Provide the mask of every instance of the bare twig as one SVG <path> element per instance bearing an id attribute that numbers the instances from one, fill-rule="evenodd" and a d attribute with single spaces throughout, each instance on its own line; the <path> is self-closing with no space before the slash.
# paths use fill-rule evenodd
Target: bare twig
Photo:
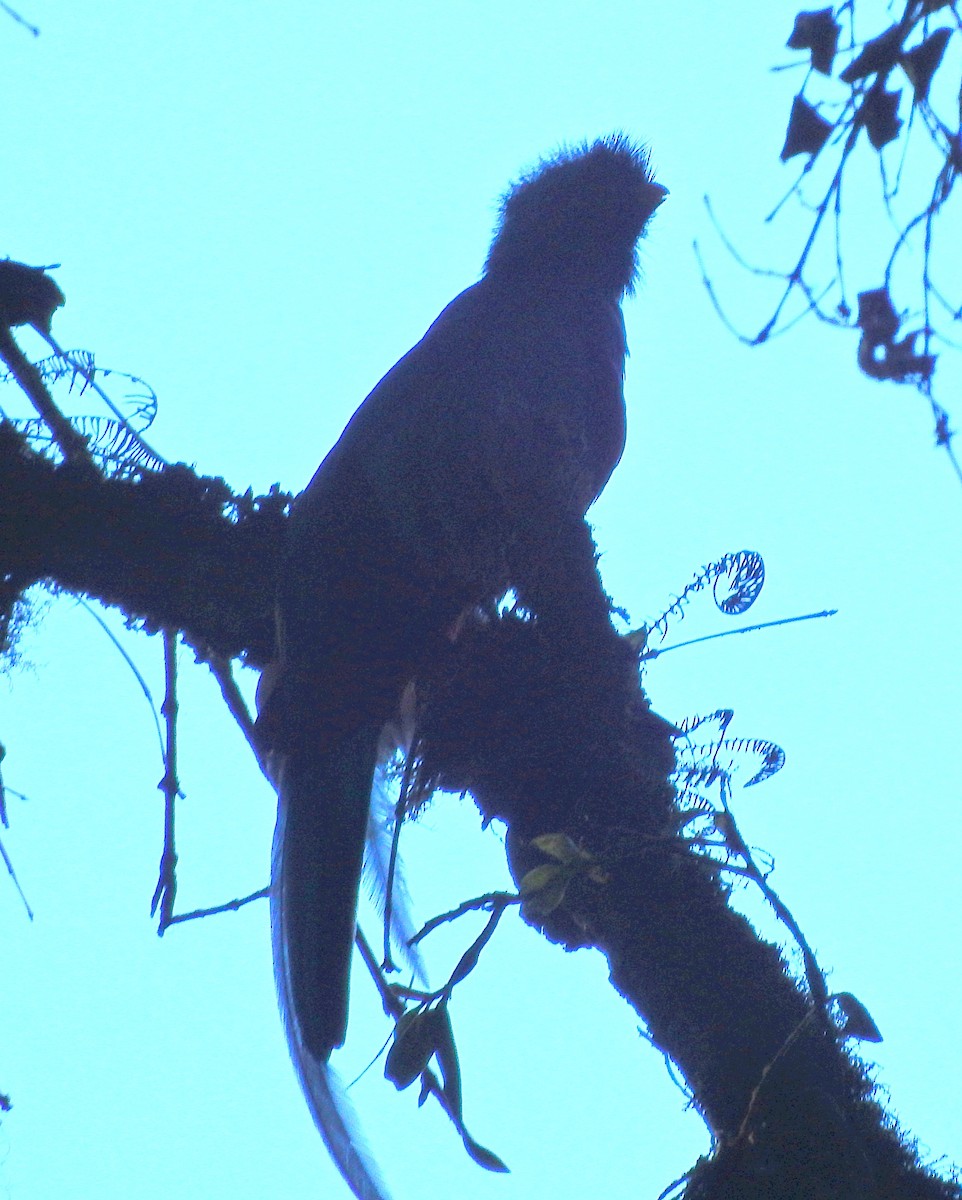
<path id="1" fill-rule="evenodd" d="M 200 661 L 206 661 L 220 688 L 225 704 L 247 741 L 264 776 L 273 784 L 267 761 L 257 741 L 253 719 L 234 676 L 231 661 L 223 656 L 210 652 L 203 654 L 194 647 Z"/>
<path id="2" fill-rule="evenodd" d="M 77 597 L 77 604 L 93 618 L 106 634 L 133 674 L 147 701 L 154 723 L 162 758 L 165 752 L 163 735 L 153 696 L 145 679 L 134 661 L 106 622 L 93 606 L 81 597 Z"/>
<path id="3" fill-rule="evenodd" d="M 898 230 L 883 275 L 886 291 L 917 227 L 925 228 L 918 287 L 924 318 L 922 329 L 895 344 L 894 337 L 868 344 L 862 335 L 857 363 L 872 378 L 913 384 L 930 400 L 936 431 L 936 445 L 946 448 L 953 470 L 962 483 L 962 472 L 947 436 L 947 415 L 932 398 L 933 338 L 950 347 L 954 341 L 933 325 L 932 297 L 954 322 L 962 309 L 937 292 L 932 279 L 936 218 L 943 213 L 962 169 L 962 133 L 954 115 L 952 127 L 934 110 L 929 95 L 930 74 L 938 70 L 949 29 L 946 18 L 962 29 L 962 20 L 955 4 L 932 6 L 906 0 L 897 21 L 876 37 L 857 43 L 854 34 L 854 1 L 842 5 L 828 19 L 837 23 L 848 13 L 850 43 L 839 52 L 849 61 L 835 78 L 847 90 L 831 125 L 805 94 L 819 73 L 809 68 L 795 97 L 783 157 L 808 154 L 804 167 L 766 220 L 772 221 L 790 199 L 814 215 L 793 269 L 782 272 L 749 264 L 723 231 L 709 205 L 709 216 L 726 251 L 741 268 L 760 278 L 781 278 L 785 285 L 769 316 L 753 336 L 741 332 L 730 319 L 696 247 L 696 255 L 709 300 L 722 322 L 743 344 L 759 345 L 784 332 L 809 315 L 841 328 L 862 328 L 847 298 L 844 257 L 842 185 L 849 162 L 858 141 L 870 142 L 879 159 L 881 206 Z M 940 162 L 925 205 L 901 224 L 893 207 L 906 181 L 909 142 L 916 130 L 927 137 Z M 834 278 L 820 291 L 805 278 L 828 214 L 834 221 Z M 809 203 L 805 188 L 815 166 L 835 155 L 833 174 L 817 203 Z M 900 88 L 888 78 L 901 69 L 910 86 L 911 105 L 907 120 L 898 117 Z M 798 110 L 824 126 L 809 140 L 796 121 Z M 786 306 L 796 290 L 806 303 L 800 314 L 787 319 Z M 885 158 L 889 144 L 901 140 L 893 174 Z M 824 309 L 822 301 L 837 290 L 838 302 L 833 311 Z M 925 352 L 915 356 L 911 339 L 922 334 Z M 926 77 L 924 59 L 926 45 L 931 50 Z M 831 74 L 831 64 L 818 67 L 823 76 Z M 915 32 L 923 39 L 907 49 Z"/>
<path id="4" fill-rule="evenodd" d="M 19 882 L 15 869 L 7 851 L 4 846 L 2 840 L 0 840 L 0 854 L 13 883 L 21 899 L 30 920 L 34 920 L 34 913 Z"/>
<path id="5" fill-rule="evenodd" d="M 236 911 L 255 901 L 269 897 L 270 889 L 265 887 L 244 897 L 238 898 L 213 907 L 193 910 L 182 914 L 172 915 L 167 922 L 167 927 L 180 923 L 200 919 L 219 914 Z"/>
<path id="6" fill-rule="evenodd" d="M 838 610 L 833 609 L 759 623 L 732 630 L 726 630 L 677 643 L 671 646 L 661 649 L 647 650 L 639 656 L 642 661 L 653 659 L 673 650 L 687 646 L 738 634 L 746 633 L 791 623 L 837 615 Z"/>
<path id="7" fill-rule="evenodd" d="M 790 932 L 802 954 L 806 977 L 813 1000 L 827 1022 L 829 996 L 822 971 L 813 952 L 792 913 L 767 881 L 755 862 L 749 847 L 741 835 L 730 807 L 730 783 L 723 774 L 720 791 L 723 812 L 715 817 L 716 825 L 728 845 L 745 863 L 749 874 L 773 909 L 777 916 Z"/>
<path id="8" fill-rule="evenodd" d="M 166 628 L 163 633 L 166 688 L 161 710 L 166 726 L 165 768 L 164 775 L 158 786 L 164 795 L 165 807 L 164 842 L 158 880 L 151 902 L 151 916 L 159 909 L 158 935 L 162 936 L 173 919 L 173 909 L 176 893 L 175 803 L 181 792 L 177 777 L 177 732 L 176 727 L 178 706 L 176 692 L 177 667 L 176 662 L 177 633 Z"/>
<path id="9" fill-rule="evenodd" d="M 29 23 L 19 12 L 14 9 L 4 0 L 0 0 L 0 8 L 4 12 L 13 20 L 24 28 L 35 37 L 40 37 L 40 32 L 39 28 Z"/>
<path id="10" fill-rule="evenodd" d="M 501 910 L 513 904 L 520 904 L 522 900 L 521 894 L 501 891 L 486 894 L 464 902 L 455 909 L 436 916 L 425 923 L 412 940 L 412 944 L 419 942 L 435 929 L 443 924 L 451 922 L 471 911 L 481 911 L 492 912 L 499 909 Z"/>

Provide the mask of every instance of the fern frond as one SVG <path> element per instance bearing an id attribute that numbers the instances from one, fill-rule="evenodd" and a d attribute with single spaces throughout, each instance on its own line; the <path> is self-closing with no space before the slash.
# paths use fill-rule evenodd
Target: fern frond
<path id="1" fill-rule="evenodd" d="M 136 434 L 123 424 L 112 418 L 89 416 L 69 417 L 70 425 L 87 440 L 89 454 L 108 476 L 127 476 L 138 470 L 161 471 L 165 465 L 163 461 L 140 442 Z M 45 422 L 39 418 L 11 419 L 10 423 L 24 435 L 30 445 L 42 453 L 57 452 L 57 443 Z"/>
<path id="2" fill-rule="evenodd" d="M 716 606 L 727 615 L 738 615 L 748 610 L 758 597 L 764 583 L 765 571 L 762 556 L 755 551 L 744 550 L 727 554 L 717 561 L 702 567 L 695 577 L 656 620 L 644 629 L 646 643 L 656 631 L 663 642 L 667 634 L 671 617 L 683 620 L 685 607 L 694 595 L 711 585 Z"/>

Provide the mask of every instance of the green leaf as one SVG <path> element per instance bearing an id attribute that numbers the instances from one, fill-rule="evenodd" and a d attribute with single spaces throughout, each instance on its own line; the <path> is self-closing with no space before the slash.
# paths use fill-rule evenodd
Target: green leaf
<path id="1" fill-rule="evenodd" d="M 564 833 L 553 833 L 540 835 L 532 839 L 531 844 L 543 854 L 565 865 L 569 865 L 578 861 L 587 861 L 591 857 L 582 850 Z"/>
<path id="2" fill-rule="evenodd" d="M 543 864 L 526 873 L 519 884 L 522 897 L 522 912 L 527 917 L 545 916 L 555 910 L 563 902 L 568 885 L 577 872 L 570 867 L 551 864 Z"/>

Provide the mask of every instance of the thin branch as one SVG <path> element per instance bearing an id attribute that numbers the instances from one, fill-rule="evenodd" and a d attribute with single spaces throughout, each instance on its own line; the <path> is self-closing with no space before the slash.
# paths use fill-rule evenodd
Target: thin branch
<path id="1" fill-rule="evenodd" d="M 709 195 L 703 196 L 703 202 L 711 222 L 722 244 L 738 265 L 751 274 L 765 278 L 775 278 L 783 281 L 789 276 L 786 272 L 772 268 L 763 268 L 749 262 L 741 253 L 727 235 L 715 213 Z"/>
<path id="2" fill-rule="evenodd" d="M 700 272 L 702 283 L 705 288 L 710 302 L 720 320 L 727 330 L 741 343 L 748 346 L 757 346 L 757 338 L 748 336 L 735 327 L 720 303 L 701 254 L 697 239 L 693 243 L 693 249 Z"/>
<path id="3" fill-rule="evenodd" d="M 162 936 L 173 920 L 173 909 L 176 893 L 175 803 L 181 792 L 177 777 L 176 755 L 177 751 L 177 737 L 176 726 L 178 707 L 176 692 L 176 661 L 177 633 L 166 628 L 163 632 L 166 689 L 161 711 L 166 723 L 165 769 L 163 778 L 158 786 L 164 795 L 165 805 L 164 842 L 158 880 L 151 902 L 151 916 L 160 908 L 158 936 Z"/>
<path id="4" fill-rule="evenodd" d="M 0 0 L 0 8 L 4 12 L 13 20 L 24 28 L 36 38 L 40 36 L 40 32 L 39 28 L 29 23 L 19 12 L 14 9 L 4 0 Z"/>
<path id="5" fill-rule="evenodd" d="M 133 659 L 100 614 L 94 609 L 92 605 L 81 597 L 77 597 L 77 604 L 93 618 L 106 634 L 131 671 L 145 696 L 153 719 L 162 758 L 165 751 L 164 740 L 157 711 L 152 694 L 142 674 Z"/>
<path id="6" fill-rule="evenodd" d="M 863 128 L 877 153 L 882 206 L 897 231 L 884 270 L 884 288 L 889 290 L 895 269 L 916 228 L 922 223 L 925 233 L 920 284 L 924 324 L 925 353 L 917 357 L 926 370 L 898 372 L 898 363 L 911 356 L 911 333 L 896 345 L 890 337 L 887 347 L 898 351 L 889 370 L 873 370 L 876 359 L 865 357 L 866 337 L 860 339 L 858 358 L 859 366 L 873 378 L 915 383 L 930 399 L 936 424 L 936 445 L 945 447 L 954 472 L 962 483 L 962 470 L 951 445 L 946 412 L 931 396 L 932 339 L 953 343 L 932 325 L 933 298 L 955 321 L 959 312 L 936 291 L 931 277 L 935 220 L 942 212 L 962 171 L 962 139 L 957 122 L 951 129 L 933 107 L 927 94 L 917 94 L 918 82 L 908 69 L 905 47 L 914 32 L 921 31 L 923 42 L 932 35 L 931 13 L 946 8 L 907 0 L 896 23 L 875 39 L 852 41 L 843 51 L 854 60 L 872 43 L 891 43 L 890 50 L 866 59 L 854 79 L 843 70 L 839 82 L 848 85 L 845 100 L 834 108 L 837 114 L 825 142 L 810 155 L 791 187 L 765 220 L 773 221 L 790 198 L 796 199 L 803 210 L 814 214 L 794 268 L 786 273 L 750 264 L 727 237 L 706 199 L 706 205 L 714 230 L 734 262 L 758 278 L 782 278 L 785 286 L 766 323 L 751 338 L 736 329 L 724 310 L 696 246 L 696 257 L 710 302 L 726 328 L 743 344 L 758 345 L 786 331 L 812 312 L 825 322 L 843 328 L 855 327 L 846 295 L 842 229 L 844 173 Z M 900 226 L 892 208 L 906 177 L 910 141 L 917 130 L 923 130 L 941 161 L 926 205 Z M 834 218 L 834 279 L 819 295 L 806 280 L 814 248 L 830 210 Z M 880 101 L 897 103 L 897 94 L 886 90 L 890 75 L 901 65 L 913 87 L 911 110 L 905 121 L 879 107 Z M 816 164 L 837 155 L 834 172 L 818 204 L 810 204 L 805 193 L 805 181 Z M 796 289 L 805 297 L 806 308 L 790 321 L 785 316 L 787 303 Z M 900 153 L 891 170 L 884 148 L 900 136 Z M 837 288 L 840 297 L 836 314 L 823 310 L 822 301 Z M 809 69 L 795 97 L 806 103 L 805 92 L 813 73 Z M 954 3 L 946 7 L 949 18 L 960 29 L 962 20 Z M 838 21 L 846 10 L 854 22 L 854 4 L 847 3 L 833 14 Z M 950 28 L 941 23 L 936 32 L 945 39 Z M 962 90 L 958 114 L 962 117 Z"/>
<path id="7" fill-rule="evenodd" d="M 397 1022 L 406 1011 L 406 1007 L 400 998 L 398 986 L 387 983 L 372 948 L 358 928 L 355 937 L 355 943 L 381 995 L 385 1012 Z M 449 1098 L 431 1067 L 426 1067 L 420 1074 L 421 1086 L 420 1105 L 427 1095 L 433 1095 L 464 1141 L 469 1154 L 474 1157 L 479 1148 L 467 1131 L 461 1114 Z"/>
<path id="8" fill-rule="evenodd" d="M 794 268 L 787 278 L 786 287 L 769 320 L 756 337 L 756 341 L 760 344 L 769 339 L 794 288 L 801 284 L 803 273 L 823 220 L 828 212 L 828 202 L 840 184 L 843 168 L 856 142 L 859 130 L 858 125 L 853 125 L 844 145 L 838 166 L 824 198 L 817 208 L 811 229 Z"/>
<path id="9" fill-rule="evenodd" d="M 214 652 L 202 653 L 192 645 L 200 661 L 205 661 L 218 684 L 223 698 L 228 710 L 243 734 L 251 749 L 262 773 L 269 782 L 273 783 L 268 764 L 256 737 L 254 721 L 234 676 L 231 660 Z"/>
<path id="10" fill-rule="evenodd" d="M 833 609 L 759 623 L 731 630 L 726 630 L 677 643 L 666 648 L 647 651 L 640 655 L 642 661 L 653 659 L 673 650 L 687 646 L 738 634 L 746 633 L 781 625 L 836 615 L 838 610 Z"/>
<path id="11" fill-rule="evenodd" d="M 725 818 L 721 823 L 720 831 L 733 850 L 743 859 L 753 879 L 781 921 L 792 935 L 802 954 L 806 976 L 813 1000 L 827 1023 L 829 998 L 824 976 L 815 955 L 791 912 L 767 881 L 755 862 L 750 849 L 740 834 L 729 804 L 730 783 L 722 775 L 720 792 Z M 723 814 L 716 814 L 716 826 L 719 825 L 719 817 Z"/>
<path id="12" fill-rule="evenodd" d="M 189 912 L 170 916 L 166 927 L 189 921 L 238 910 L 255 901 L 269 897 L 270 891 L 268 886 L 244 897 L 235 899 L 213 907 L 193 910 Z"/>
<path id="13" fill-rule="evenodd" d="M 34 913 L 19 882 L 15 869 L 6 849 L 3 844 L 2 840 L 0 840 L 0 854 L 15 887 L 21 899 L 29 918 L 32 922 L 34 918 Z"/>
<path id="14" fill-rule="evenodd" d="M 471 911 L 481 911 L 492 912 L 498 908 L 503 909 L 512 904 L 521 904 L 522 897 L 517 893 L 499 891 L 486 894 L 464 902 L 456 908 L 433 918 L 426 922 L 411 940 L 413 944 L 419 942 L 435 929 L 443 924 L 452 922 Z"/>
<path id="15" fill-rule="evenodd" d="M 949 426 L 949 413 L 936 402 L 931 392 L 931 380 L 926 380 L 921 390 L 927 397 L 930 403 L 935 424 L 935 431 L 936 445 L 944 447 L 952 467 L 961 485 L 962 483 L 962 466 L 952 444 L 955 433 Z"/>
<path id="16" fill-rule="evenodd" d="M 405 1013 L 405 1006 L 394 986 L 387 981 L 381 966 L 360 926 L 355 930 L 355 944 L 380 995 L 385 1013 L 396 1021 Z"/>
<path id="17" fill-rule="evenodd" d="M 751 1128 L 750 1121 L 759 1102 L 767 1079 L 776 1065 L 787 1053 L 807 1027 L 813 1022 L 815 1010 L 810 1010 L 798 1023 L 780 1047 L 774 1056 L 764 1067 L 747 1105 L 746 1110 L 735 1139 L 736 1142 L 749 1136 Z"/>

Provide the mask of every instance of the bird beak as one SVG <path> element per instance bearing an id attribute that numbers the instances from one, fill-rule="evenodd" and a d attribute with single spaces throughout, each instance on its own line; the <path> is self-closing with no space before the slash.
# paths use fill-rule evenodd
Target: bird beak
<path id="1" fill-rule="evenodd" d="M 648 186 L 652 199 L 652 211 L 656 210 L 669 194 L 669 189 L 660 184 L 651 181 Z"/>

